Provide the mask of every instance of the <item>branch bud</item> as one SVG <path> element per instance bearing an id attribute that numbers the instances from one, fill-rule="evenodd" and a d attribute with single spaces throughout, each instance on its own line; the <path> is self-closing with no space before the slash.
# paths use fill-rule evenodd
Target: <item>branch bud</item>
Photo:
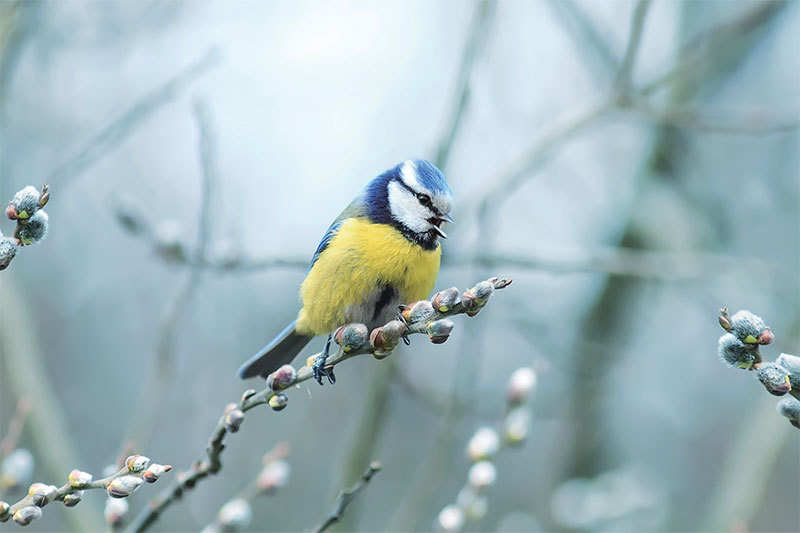
<path id="1" fill-rule="evenodd" d="M 129 475 L 125 475 L 115 479 L 107 486 L 107 493 L 114 498 L 125 498 L 137 490 L 143 483 L 142 479 L 138 477 Z"/>
<path id="2" fill-rule="evenodd" d="M 297 373 L 295 369 L 292 365 L 286 364 L 276 370 L 267 377 L 266 383 L 267 387 L 275 391 L 283 390 L 289 387 L 295 383 L 297 377 Z"/>
<path id="3" fill-rule="evenodd" d="M 33 504 L 38 507 L 42 507 L 46 505 L 54 499 L 57 493 L 57 487 L 40 483 L 34 483 L 29 487 L 28 496 L 31 497 Z"/>
<path id="4" fill-rule="evenodd" d="M 273 411 L 281 411 L 287 406 L 288 402 L 288 397 L 284 394 L 280 393 L 274 395 L 270 398 L 268 402 Z"/>
<path id="5" fill-rule="evenodd" d="M 111 525 L 116 525 L 120 524 L 129 511 L 129 505 L 128 501 L 124 499 L 108 498 L 104 508 L 104 517 L 107 523 Z"/>
<path id="6" fill-rule="evenodd" d="M 451 319 L 447 318 L 443 318 L 429 323 L 426 329 L 428 335 L 432 343 L 437 344 L 441 344 L 447 341 L 455 325 Z"/>
<path id="7" fill-rule="evenodd" d="M 248 389 L 242 394 L 241 401 L 243 403 L 251 397 L 255 395 L 258 392 L 254 389 Z"/>
<path id="8" fill-rule="evenodd" d="M 529 432 L 531 415 L 529 410 L 523 407 L 518 407 L 510 412 L 506 417 L 503 426 L 503 436 L 506 442 L 512 445 L 520 444 L 526 439 Z"/>
<path id="9" fill-rule="evenodd" d="M 373 356 L 380 360 L 388 357 L 397 345 L 401 337 L 407 330 L 406 326 L 399 320 L 394 320 L 381 327 L 373 329 L 370 335 L 370 344 L 374 347 Z"/>
<path id="10" fill-rule="evenodd" d="M 50 197 L 49 187 L 47 184 L 43 184 L 39 199 L 39 205 L 40 207 L 44 207 L 48 202 Z"/>
<path id="11" fill-rule="evenodd" d="M 468 316 L 473 317 L 480 311 L 480 307 L 477 302 L 477 300 L 471 288 L 470 290 L 464 292 L 461 297 L 461 303 L 465 310 L 465 312 Z"/>
<path id="12" fill-rule="evenodd" d="M 735 366 L 742 369 L 750 369 L 756 364 L 762 361 L 756 345 L 749 347 L 731 333 L 725 333 L 719 339 L 718 353 L 723 360 L 731 366 Z"/>
<path id="13" fill-rule="evenodd" d="M 36 506 L 26 506 L 16 511 L 13 516 L 14 521 L 21 526 L 25 526 L 42 517 L 42 512 L 40 508 Z"/>
<path id="14" fill-rule="evenodd" d="M 24 448 L 17 448 L 6 456 L 0 465 L 0 486 L 9 490 L 26 484 L 30 481 L 33 474 L 34 466 L 34 458 L 30 451 Z"/>
<path id="15" fill-rule="evenodd" d="M 779 401 L 776 407 L 778 413 L 785 417 L 796 427 L 800 430 L 800 400 L 792 396 L 786 396 Z"/>
<path id="16" fill-rule="evenodd" d="M 241 498 L 237 498 L 227 502 L 220 510 L 218 514 L 218 520 L 223 527 L 223 530 L 231 530 L 247 526 L 252 521 L 252 510 L 250 504 L 245 500 Z"/>
<path id="17" fill-rule="evenodd" d="M 16 241 L 14 239 L 0 236 L 0 271 L 6 269 L 15 256 L 18 248 Z"/>
<path id="18" fill-rule="evenodd" d="M 789 375 L 785 368 L 774 362 L 761 363 L 756 370 L 756 374 L 761 382 L 770 393 L 776 396 L 782 396 L 791 391 L 791 387 Z"/>
<path id="19" fill-rule="evenodd" d="M 409 324 L 413 324 L 425 322 L 435 315 L 435 311 L 430 301 L 424 300 L 419 300 L 421 301 L 414 302 L 404 307 L 401 313 L 407 322 Z"/>
<path id="20" fill-rule="evenodd" d="M 369 341 L 369 332 L 367 328 L 364 324 L 356 323 L 352 323 L 340 327 L 335 331 L 334 338 L 335 342 L 340 345 L 345 353 L 362 348 Z"/>
<path id="21" fill-rule="evenodd" d="M 46 236 L 49 225 L 49 217 L 45 211 L 40 210 L 30 217 L 25 224 L 18 222 L 18 226 L 16 235 L 22 245 L 29 245 L 40 241 Z"/>
<path id="22" fill-rule="evenodd" d="M 531 367 L 521 367 L 514 371 L 508 381 L 507 392 L 506 396 L 508 404 L 515 406 L 521 405 L 526 402 L 531 392 L 535 387 L 538 380 L 536 372 Z"/>
<path id="23" fill-rule="evenodd" d="M 243 422 L 245 417 L 244 412 L 238 408 L 234 408 L 229 410 L 225 416 L 224 425 L 226 430 L 231 433 L 234 433 L 238 431 Z"/>
<path id="24" fill-rule="evenodd" d="M 497 476 L 497 472 L 493 463 L 484 460 L 474 463 L 468 473 L 468 483 L 477 490 L 485 489 L 493 485 Z"/>
<path id="25" fill-rule="evenodd" d="M 438 292 L 432 297 L 431 302 L 434 309 L 439 312 L 444 313 L 448 311 L 461 302 L 461 297 L 460 292 L 457 287 L 452 287 Z"/>
<path id="26" fill-rule="evenodd" d="M 0 501 L 0 520 L 7 519 L 7 515 L 10 509 L 10 505 L 4 501 Z"/>
<path id="27" fill-rule="evenodd" d="M 454 505 L 449 505 L 442 509 L 437 518 L 436 530 L 442 533 L 455 533 L 461 531 L 464 525 L 465 519 L 464 514 L 460 508 Z"/>
<path id="28" fill-rule="evenodd" d="M 270 463 L 263 468 L 257 479 L 257 486 L 260 491 L 266 493 L 271 493 L 281 487 L 285 486 L 290 476 L 291 468 L 288 462 L 283 460 L 279 460 Z"/>
<path id="29" fill-rule="evenodd" d="M 489 427 L 482 427 L 476 431 L 468 443 L 467 450 L 468 456 L 474 461 L 478 461 L 487 459 L 493 456 L 499 451 L 500 445 L 500 439 L 496 431 Z"/>
<path id="30" fill-rule="evenodd" d="M 18 214 L 16 209 L 13 204 L 14 203 L 9 203 L 8 207 L 6 209 L 5 213 L 8 219 L 13 220 L 17 220 L 18 218 Z"/>
<path id="31" fill-rule="evenodd" d="M 77 505 L 81 501 L 83 493 L 82 489 L 78 491 L 64 495 L 63 502 L 66 507 L 73 507 Z"/>
<path id="32" fill-rule="evenodd" d="M 746 310 L 740 310 L 731 317 L 730 322 L 731 325 L 730 332 L 746 345 L 754 345 L 759 344 L 759 339 L 768 329 L 762 318 Z M 767 336 L 770 343 L 774 337 L 770 332 Z"/>
<path id="33" fill-rule="evenodd" d="M 150 462 L 150 458 L 140 455 L 133 455 L 126 458 L 125 465 L 129 472 L 133 473 L 142 471 L 148 466 Z"/>
<path id="34" fill-rule="evenodd" d="M 15 208 L 17 219 L 22 220 L 26 220 L 33 216 L 40 208 L 40 192 L 33 186 L 28 186 L 16 193 L 12 200 L 11 205 Z"/>
<path id="35" fill-rule="evenodd" d="M 172 465 L 163 465 L 154 463 L 147 468 L 142 475 L 143 480 L 148 483 L 154 483 L 164 474 L 172 470 Z"/>
<path id="36" fill-rule="evenodd" d="M 68 481 L 71 487 L 79 489 L 85 488 L 88 484 L 92 482 L 93 476 L 90 474 L 76 469 L 71 471 L 68 477 Z"/>

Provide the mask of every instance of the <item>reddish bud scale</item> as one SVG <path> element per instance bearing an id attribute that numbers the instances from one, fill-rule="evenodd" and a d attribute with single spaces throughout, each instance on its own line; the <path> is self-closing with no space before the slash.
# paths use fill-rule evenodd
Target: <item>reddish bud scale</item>
<path id="1" fill-rule="evenodd" d="M 10 202 L 5 212 L 7 217 L 11 220 L 17 220 L 18 218 L 18 214 L 16 208 L 13 206 Z"/>
<path id="2" fill-rule="evenodd" d="M 435 294 L 431 300 L 431 304 L 435 310 L 443 313 L 448 311 L 461 302 L 461 296 L 459 290 L 455 287 L 451 287 L 451 288 L 440 291 Z"/>
<path id="3" fill-rule="evenodd" d="M 296 382 L 297 377 L 297 373 L 293 366 L 285 364 L 268 376 L 266 383 L 269 388 L 275 391 L 279 391 L 287 388 Z"/>
<path id="4" fill-rule="evenodd" d="M 774 340 L 774 335 L 768 327 L 765 331 L 760 334 L 757 340 L 758 340 L 758 344 L 763 345 L 767 345 L 771 344 Z"/>
<path id="5" fill-rule="evenodd" d="M 370 335 L 370 342 L 374 349 L 373 355 L 376 359 L 380 360 L 388 357 L 398 342 L 391 343 L 384 335 L 382 326 L 373 330 Z"/>

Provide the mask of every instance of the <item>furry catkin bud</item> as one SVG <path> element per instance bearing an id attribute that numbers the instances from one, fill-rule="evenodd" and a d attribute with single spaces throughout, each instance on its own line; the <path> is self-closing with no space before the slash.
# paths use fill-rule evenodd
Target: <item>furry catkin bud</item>
<path id="1" fill-rule="evenodd" d="M 464 292 L 461 297 L 461 303 L 465 310 L 465 312 L 468 316 L 473 317 L 481 310 L 474 293 L 471 289 Z"/>
<path id="2" fill-rule="evenodd" d="M 487 488 L 493 485 L 497 476 L 497 472 L 495 467 L 490 461 L 479 461 L 472 465 L 468 474 L 468 481 L 471 486 L 478 490 Z"/>
<path id="3" fill-rule="evenodd" d="M 397 345 L 402 334 L 406 329 L 404 324 L 398 320 L 395 320 L 382 327 L 374 328 L 370 334 L 370 344 L 374 347 L 373 356 L 377 359 L 383 359 L 389 356 Z"/>
<path id="4" fill-rule="evenodd" d="M 80 490 L 75 492 L 67 494 L 63 497 L 63 502 L 66 507 L 73 507 L 77 505 L 82 499 L 83 492 L 84 491 Z"/>
<path id="5" fill-rule="evenodd" d="M 295 383 L 297 377 L 297 373 L 295 369 L 292 365 L 287 364 L 283 365 L 268 376 L 266 381 L 267 387 L 275 391 L 283 390 L 289 387 Z"/>
<path id="6" fill-rule="evenodd" d="M 740 310 L 731 317 L 730 321 L 731 327 L 729 331 L 737 337 L 742 342 L 749 345 L 754 345 L 759 343 L 759 337 L 768 329 L 762 318 L 746 310 Z"/>
<path id="7" fill-rule="evenodd" d="M 270 398 L 268 402 L 273 411 L 281 411 L 287 406 L 288 402 L 288 397 L 284 394 L 280 393 L 274 395 Z"/>
<path id="8" fill-rule="evenodd" d="M 782 396 L 791 391 L 791 386 L 788 372 L 781 366 L 773 362 L 759 364 L 756 373 L 761 382 L 770 393 L 776 396 Z"/>
<path id="9" fill-rule="evenodd" d="M 465 519 L 463 511 L 458 507 L 454 505 L 449 505 L 442 509 L 437 518 L 436 530 L 443 533 L 455 533 L 461 531 L 464 525 Z"/>
<path id="10" fill-rule="evenodd" d="M 506 394 L 507 402 L 511 405 L 520 405 L 526 402 L 531 392 L 535 387 L 538 380 L 536 372 L 531 367 L 521 367 L 514 371 L 509 379 Z"/>
<path id="11" fill-rule="evenodd" d="M 6 489 L 12 489 L 17 487 L 26 485 L 32 478 L 34 467 L 34 458 L 30 451 L 24 448 L 17 448 L 7 455 L 0 465 L 0 486 Z"/>
<path id="12" fill-rule="evenodd" d="M 335 342 L 340 345 L 345 353 L 362 348 L 369 340 L 369 332 L 367 328 L 364 324 L 356 323 L 351 323 L 337 329 L 334 335 Z"/>
<path id="13" fill-rule="evenodd" d="M 153 483 L 158 480 L 159 477 L 168 472 L 171 471 L 172 467 L 171 465 L 163 465 L 153 463 L 143 472 L 142 476 L 143 480 L 148 483 Z"/>
<path id="14" fill-rule="evenodd" d="M 495 289 L 493 284 L 488 281 L 482 281 L 470 290 L 474 295 L 478 305 L 482 307 L 486 304 L 493 294 Z"/>
<path id="15" fill-rule="evenodd" d="M 107 488 L 107 492 L 111 497 L 118 498 L 125 498 L 137 490 L 143 483 L 142 479 L 138 477 L 129 475 L 127 475 L 114 479 Z"/>
<path id="16" fill-rule="evenodd" d="M 792 396 L 786 396 L 779 401 L 776 407 L 778 413 L 790 420 L 794 426 L 800 428 L 800 400 Z"/>
<path id="17" fill-rule="evenodd" d="M 245 416 L 243 411 L 238 408 L 234 408 L 227 412 L 225 416 L 224 423 L 225 428 L 228 432 L 233 433 L 237 432 L 240 428 L 244 420 Z"/>
<path id="18" fill-rule="evenodd" d="M 516 445 L 522 443 L 527 437 L 530 427 L 531 414 L 529 410 L 523 407 L 518 407 L 511 411 L 506 417 L 503 424 L 503 436 L 506 442 L 512 445 Z"/>
<path id="19" fill-rule="evenodd" d="M 474 461 L 478 461 L 488 459 L 496 454 L 500 447 L 500 439 L 496 431 L 489 427 L 482 427 L 476 431 L 468 443 L 467 448 L 467 455 Z"/>
<path id="20" fill-rule="evenodd" d="M 237 498 L 227 502 L 220 510 L 217 519 L 225 530 L 239 528 L 247 526 L 252 521 L 252 509 L 249 503 L 245 500 L 241 498 Z"/>
<path id="21" fill-rule="evenodd" d="M 0 236 L 0 271 L 6 269 L 16 255 L 18 247 L 14 239 Z"/>
<path id="22" fill-rule="evenodd" d="M 445 318 L 430 322 L 427 326 L 426 331 L 432 343 L 437 344 L 441 344 L 447 341 L 455 325 L 453 321 L 449 318 Z"/>
<path id="23" fill-rule="evenodd" d="M 794 389 L 800 390 L 800 357 L 789 354 L 781 353 L 775 361 L 775 363 L 786 369 L 789 374 L 790 382 Z"/>
<path id="24" fill-rule="evenodd" d="M 54 499 L 57 493 L 57 487 L 40 483 L 34 483 L 29 487 L 28 496 L 31 497 L 32 501 L 35 506 L 42 507 Z"/>
<path id="25" fill-rule="evenodd" d="M 150 462 L 150 458 L 140 455 L 133 455 L 126 458 L 125 465 L 129 471 L 133 473 L 142 471 L 146 468 Z"/>
<path id="26" fill-rule="evenodd" d="M 256 482 L 259 490 L 266 493 L 271 493 L 281 487 L 285 486 L 290 476 L 291 468 L 288 462 L 283 460 L 278 460 L 268 464 L 263 468 L 258 477 Z"/>
<path id="27" fill-rule="evenodd" d="M 129 505 L 128 501 L 124 499 L 108 498 L 104 508 L 104 517 L 107 523 L 113 525 L 120 524 L 129 511 Z"/>
<path id="28" fill-rule="evenodd" d="M 439 312 L 444 313 L 450 310 L 461 302 L 461 297 L 460 292 L 457 287 L 452 287 L 438 292 L 432 297 L 431 302 L 434 309 Z"/>
<path id="29" fill-rule="evenodd" d="M 76 469 L 71 471 L 68 477 L 68 481 L 70 485 L 75 488 L 83 488 L 87 486 L 92 481 L 93 477 L 91 474 Z"/>
<path id="30" fill-rule="evenodd" d="M 18 223 L 18 229 L 16 234 L 18 238 L 23 245 L 29 245 L 41 241 L 47 234 L 49 223 L 49 217 L 45 211 L 41 210 L 32 215 L 25 223 Z"/>
<path id="31" fill-rule="evenodd" d="M 13 516 L 14 521 L 21 526 L 25 526 L 42 517 L 42 512 L 40 508 L 36 506 L 26 506 L 16 511 Z"/>
<path id="32" fill-rule="evenodd" d="M 15 208 L 17 219 L 22 220 L 30 219 L 40 208 L 40 194 L 36 187 L 28 186 L 16 193 L 10 204 Z"/>
<path id="33" fill-rule="evenodd" d="M 0 501 L 0 517 L 3 517 L 8 513 L 10 509 L 10 505 L 4 501 Z"/>
<path id="34" fill-rule="evenodd" d="M 761 362 L 761 357 L 756 347 L 749 347 L 739 340 L 736 336 L 731 333 L 725 333 L 719 339 L 718 353 L 723 360 L 731 366 L 735 366 L 742 369 L 750 369 L 755 364 Z"/>
<path id="35" fill-rule="evenodd" d="M 488 499 L 482 495 L 477 495 L 468 506 L 464 509 L 465 517 L 471 521 L 475 521 L 479 520 L 485 516 L 488 510 Z"/>
<path id="36" fill-rule="evenodd" d="M 404 307 L 401 314 L 409 324 L 414 324 L 427 321 L 434 316 L 435 311 L 430 301 L 424 300 L 419 300 L 421 301 L 414 302 Z"/>

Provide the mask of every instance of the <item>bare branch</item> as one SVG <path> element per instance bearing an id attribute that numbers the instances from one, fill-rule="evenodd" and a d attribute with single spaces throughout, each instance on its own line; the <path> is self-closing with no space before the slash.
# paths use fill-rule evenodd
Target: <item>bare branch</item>
<path id="1" fill-rule="evenodd" d="M 382 467 L 379 462 L 373 461 L 362 475 L 359 481 L 348 490 L 341 492 L 333 511 L 323 522 L 315 527 L 313 531 L 317 533 L 321 533 L 340 520 L 345 509 L 367 485 L 375 474 L 380 471 Z"/>
<path id="2" fill-rule="evenodd" d="M 630 32 L 627 46 L 617 78 L 616 89 L 618 93 L 618 97 L 623 101 L 627 100 L 632 88 L 632 74 L 639 49 L 646 15 L 650 4 L 650 0 L 639 0 L 633 12 Z"/>
<path id="3" fill-rule="evenodd" d="M 8 430 L 5 437 L 0 442 L 0 461 L 10 453 L 16 449 L 29 413 L 31 409 L 31 402 L 26 398 L 22 398 L 17 401 L 16 408 L 9 423 Z"/>
<path id="4" fill-rule="evenodd" d="M 474 316 L 485 306 L 495 290 L 503 289 L 511 283 L 510 279 L 492 278 L 482 282 L 459 296 L 457 289 L 453 288 L 436 293 L 430 301 L 420 301 L 406 306 L 403 312 L 405 323 L 396 319 L 370 332 L 361 324 L 351 324 L 338 329 L 333 338 L 341 348 L 327 358 L 327 369 L 358 355 L 371 354 L 377 359 L 388 357 L 404 335 L 427 334 L 433 343 L 445 343 L 454 325 L 447 317 L 462 314 Z M 210 436 L 205 458 L 177 474 L 175 482 L 153 500 L 128 527 L 127 531 L 145 531 L 156 521 L 162 512 L 201 480 L 220 471 L 222 467 L 221 454 L 225 447 L 223 443 L 226 434 L 238 431 L 246 412 L 259 405 L 269 404 L 274 410 L 282 410 L 289 400 L 282 391 L 314 378 L 311 365 L 319 353 L 308 357 L 306 365 L 298 369 L 285 365 L 272 374 L 267 381 L 267 388 L 259 392 L 251 389 L 245 392 L 239 402 L 229 404 Z"/>
<path id="5" fill-rule="evenodd" d="M 455 91 L 452 100 L 454 104 L 438 149 L 435 159 L 435 164 L 440 168 L 446 167 L 451 150 L 465 112 L 469 102 L 472 70 L 476 59 L 485 43 L 485 38 L 496 8 L 496 2 L 488 0 L 479 0 L 472 22 L 467 43 L 464 48 Z"/>
<path id="6" fill-rule="evenodd" d="M 50 178 L 51 182 L 58 182 L 62 187 L 76 178 L 104 155 L 118 146 L 165 104 L 173 100 L 189 84 L 221 61 L 221 55 L 217 49 L 210 49 L 204 57 L 144 96 L 120 116 L 114 120 L 77 153 L 53 172 Z"/>
<path id="7" fill-rule="evenodd" d="M 95 481 L 90 474 L 73 469 L 68 478 L 68 482 L 59 488 L 37 482 L 31 486 L 26 497 L 10 506 L 0 501 L 0 522 L 4 522 L 12 518 L 20 525 L 27 525 L 41 516 L 41 508 L 54 501 L 62 501 L 68 508 L 79 504 L 84 490 L 101 489 L 106 490 L 113 498 L 126 498 L 145 482 L 154 483 L 161 476 L 172 469 L 170 465 L 149 464 L 149 458 L 134 454 L 127 459 L 123 468 L 110 476 Z"/>

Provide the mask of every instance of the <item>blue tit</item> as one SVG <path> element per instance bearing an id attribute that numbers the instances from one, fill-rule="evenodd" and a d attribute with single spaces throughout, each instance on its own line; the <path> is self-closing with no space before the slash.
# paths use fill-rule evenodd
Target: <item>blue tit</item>
<path id="1" fill-rule="evenodd" d="M 435 165 L 423 160 L 407 160 L 374 178 L 329 227 L 314 253 L 300 290 L 301 308 L 295 320 L 265 347 L 241 366 L 238 372 L 240 378 L 264 377 L 293 359 L 315 335 L 328 335 L 325 348 L 313 363 L 314 376 L 321 385 L 325 375 L 332 384 L 335 380 L 332 370 L 325 367 L 333 330 L 346 323 L 364 323 L 370 330 L 396 318 L 399 305 L 429 297 L 438 275 L 441 255 L 440 238 L 447 238 L 441 227 L 444 222 L 451 222 L 452 193 L 442 173 Z"/>

